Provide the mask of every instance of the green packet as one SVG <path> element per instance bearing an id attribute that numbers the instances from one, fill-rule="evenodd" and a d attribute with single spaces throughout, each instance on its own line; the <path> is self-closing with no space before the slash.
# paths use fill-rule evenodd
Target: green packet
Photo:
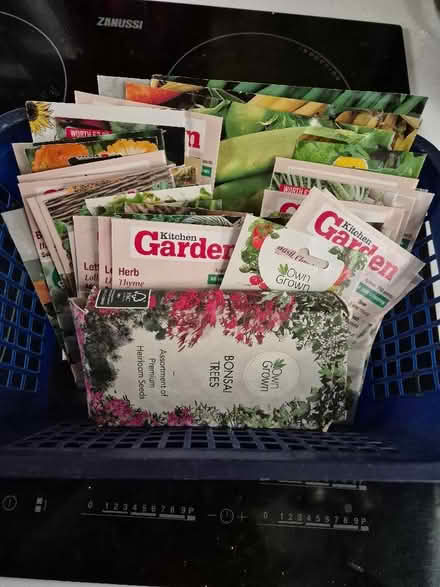
<path id="1" fill-rule="evenodd" d="M 105 289 L 91 294 L 86 305 L 79 300 L 72 300 L 87 380 L 89 414 L 100 425 L 127 426 L 166 425 L 172 426 L 187 425 L 274 427 L 290 427 L 325 430 L 334 422 L 345 421 L 353 400 L 347 385 L 348 312 L 344 303 L 333 293 L 230 292 L 219 290 L 119 290 Z"/>
<path id="2" fill-rule="evenodd" d="M 307 101 L 296 99 L 248 93 L 235 92 L 203 87 L 198 92 L 186 92 L 175 95 L 164 103 L 168 106 L 180 109 L 195 109 L 201 113 L 221 116 L 225 119 L 224 136 L 228 138 L 255 131 L 258 126 L 269 129 L 296 126 L 325 126 L 331 128 L 343 128 L 355 131 L 357 127 L 390 131 L 394 132 L 391 148 L 400 151 L 407 151 L 411 148 L 420 126 L 420 118 L 412 116 L 395 114 L 368 108 L 336 109 L 331 105 L 315 101 Z M 143 88 L 150 93 L 151 87 L 141 84 L 134 98 L 140 100 Z M 162 88 L 156 88 L 155 92 L 160 92 Z M 145 100 L 153 98 L 147 96 Z"/>
<path id="3" fill-rule="evenodd" d="M 399 93 L 318 88 L 256 82 L 249 82 L 211 79 L 180 76 L 168 76 L 155 74 L 150 81 L 151 86 L 176 91 L 186 91 L 190 85 L 190 91 L 196 91 L 202 87 L 230 92 L 259 94 L 276 97 L 282 97 L 319 102 L 331 105 L 335 109 L 369 109 L 403 115 L 419 116 L 422 114 L 428 98 L 423 96 L 418 96 Z"/>

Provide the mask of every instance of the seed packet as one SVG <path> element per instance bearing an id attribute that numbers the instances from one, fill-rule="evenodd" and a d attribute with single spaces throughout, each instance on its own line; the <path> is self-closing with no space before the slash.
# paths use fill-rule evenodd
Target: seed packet
<path id="1" fill-rule="evenodd" d="M 409 151 L 417 134 L 421 122 L 419 117 L 395 114 L 369 107 L 358 108 L 354 107 L 336 106 L 319 101 L 289 98 L 205 87 L 178 93 L 163 87 L 152 87 L 146 84 L 127 82 L 125 97 L 129 100 L 135 100 L 145 103 L 157 103 L 179 109 L 199 109 L 207 113 L 215 113 L 225 118 L 225 130 L 227 138 L 242 133 L 243 127 L 255 126 L 255 121 L 260 117 L 269 129 L 296 126 L 326 126 L 332 128 L 344 128 L 354 130 L 358 128 L 384 130 L 393 132 L 390 148 L 399 151 Z"/>
<path id="2" fill-rule="evenodd" d="M 185 151 L 185 165 L 197 168 L 197 180 L 193 183 L 213 184 L 215 179 L 218 154 L 223 122 L 221 118 L 199 112 L 181 113 L 185 115 L 186 136 Z M 75 102 L 105 106 L 109 104 L 127 107 L 131 109 L 138 107 L 144 107 L 157 112 L 158 110 L 169 112 L 169 110 L 137 102 L 119 100 L 111 97 L 75 92 Z"/>
<path id="3" fill-rule="evenodd" d="M 201 78 L 154 74 L 150 82 L 150 86 L 181 93 L 187 91 L 188 85 L 193 91 L 204 86 L 227 91 L 240 92 L 250 92 L 267 96 L 293 98 L 305 101 L 310 100 L 323 102 L 330 105 L 336 110 L 340 108 L 353 108 L 362 109 L 369 108 L 396 114 L 417 116 L 421 115 L 428 99 L 426 97 L 395 93 L 305 87 L 253 82 L 222 80 L 213 80 Z M 140 83 L 145 83 L 149 80 L 120 78 L 127 86 L 127 82 Z M 98 76 L 98 84 L 100 79 L 106 76 Z"/>
<path id="4" fill-rule="evenodd" d="M 408 222 L 402 239 L 401 246 L 405 248 L 409 251 L 411 251 L 414 245 L 423 223 L 429 207 L 433 199 L 434 194 L 420 190 L 404 192 L 403 195 L 413 199 L 413 203 L 414 205 L 413 210 L 408 219 Z"/>
<path id="5" fill-rule="evenodd" d="M 72 216 L 79 214 L 84 206 L 86 198 L 103 194 L 119 193 L 124 191 L 124 187 L 138 187 L 144 190 L 161 187 L 168 177 L 171 184 L 169 171 L 166 167 L 154 167 L 140 174 L 125 177 L 122 181 L 118 179 L 113 182 L 106 181 L 102 183 L 90 184 L 79 184 L 68 189 L 45 195 L 36 196 L 46 226 L 39 226 L 48 245 L 49 238 L 54 244 L 61 264 L 59 267 L 54 259 L 57 268 L 70 291 L 74 293 L 73 282 L 73 271 L 68 244 L 68 228 L 72 223 Z"/>
<path id="6" fill-rule="evenodd" d="M 45 170 L 62 168 L 97 161 L 103 161 L 136 154 L 147 153 L 166 149 L 162 130 L 152 130 L 142 133 L 123 133 L 106 135 L 96 138 L 77 140 L 64 140 L 60 142 L 53 142 L 27 146 L 24 150 L 32 172 L 37 172 Z"/>
<path id="7" fill-rule="evenodd" d="M 20 174 L 28 174 L 32 173 L 32 169 L 28 159 L 26 155 L 26 149 L 32 147 L 34 143 L 13 143 L 11 146 L 13 150 L 16 161 Z"/>
<path id="8" fill-rule="evenodd" d="M 365 174 L 362 170 L 332 166 L 318 163 L 302 162 L 286 158 L 276 157 L 270 188 L 284 193 L 295 194 L 308 194 L 313 187 L 320 189 L 326 189 L 338 199 L 343 200 L 370 203 L 383 203 L 384 194 L 388 192 L 395 192 L 399 189 L 411 190 L 416 187 L 417 181 L 412 179 L 380 174 Z"/>
<path id="9" fill-rule="evenodd" d="M 395 242 L 400 244 L 407 225 L 409 215 L 414 205 L 414 200 L 409 197 L 401 196 L 398 194 L 390 194 L 390 199 L 385 197 L 389 194 L 384 194 L 384 199 L 391 205 L 375 205 L 352 201 L 343 201 L 343 205 L 351 212 L 378 230 L 383 234 Z M 292 195 L 280 192 L 269 190 L 265 190 L 263 199 L 261 217 L 273 219 L 275 222 L 279 219 L 288 218 L 295 212 L 308 196 L 306 195 Z M 393 207 L 399 205 L 400 203 L 401 207 Z"/>
<path id="10" fill-rule="evenodd" d="M 89 129 L 108 132 L 106 134 L 126 132 L 144 132 L 150 130 L 165 130 L 165 149 L 168 160 L 177 165 L 184 163 L 186 123 L 187 117 L 185 113 L 173 110 L 157 109 L 145 107 L 141 109 L 134 107 L 99 105 L 28 101 L 25 106 L 34 142 L 40 142 L 55 141 L 66 138 L 84 138 L 72 135 L 72 129 Z"/>
<path id="11" fill-rule="evenodd" d="M 205 186 L 200 185 L 178 188 L 174 188 L 148 191 L 150 192 L 133 191 L 112 196 L 102 196 L 99 198 L 90 198 L 85 201 L 86 206 L 90 213 L 94 215 L 111 215 L 124 212 L 125 204 L 141 204 L 171 202 L 186 204 L 193 202 L 197 204 L 201 201 L 211 202 L 213 197 L 211 190 Z"/>
<path id="12" fill-rule="evenodd" d="M 239 228 L 216 226 L 202 226 L 182 224 L 174 224 L 136 220 L 112 218 L 112 286 L 119 288 L 147 288 L 151 287 L 164 288 L 171 287 L 179 289 L 192 288 L 214 287 L 220 284 L 229 261 L 239 232 Z"/>
<path id="13" fill-rule="evenodd" d="M 73 227 L 69 227 L 68 233 L 68 237 L 73 269 L 75 282 L 75 288 L 77 292 L 78 290 L 79 279 L 78 275 L 77 256 L 76 250 L 75 233 Z"/>
<path id="14" fill-rule="evenodd" d="M 106 290 L 91 294 L 83 314 L 85 370 L 91 374 L 89 404 L 90 416 L 100 425 L 140 426 L 149 425 L 204 425 L 217 426 L 290 427 L 326 430 L 332 422 L 345 420 L 351 396 L 346 386 L 347 310 L 341 299 L 329 292 L 318 293 L 230 292 L 219 290 L 158 291 L 154 290 Z"/>
<path id="15" fill-rule="evenodd" d="M 14 243 L 18 253 L 33 285 L 40 302 L 46 313 L 50 323 L 54 330 L 58 342 L 62 348 L 64 343 L 62 333 L 56 317 L 56 313 L 45 277 L 43 269 L 32 235 L 25 213 L 23 209 L 18 209 L 2 213 L 1 216 L 8 229 L 9 234 Z"/>
<path id="16" fill-rule="evenodd" d="M 351 305 L 353 313 L 350 325 L 354 339 L 366 322 L 374 323 L 377 318 L 390 310 L 425 264 L 349 211 L 344 205 L 328 192 L 313 188 L 304 202 L 287 223 L 287 227 L 313 235 L 318 235 L 334 244 L 359 251 L 368 255 L 369 261 L 362 280 L 352 297 Z"/>
<path id="17" fill-rule="evenodd" d="M 97 219 L 98 225 L 98 259 L 99 271 L 98 278 L 99 288 L 112 287 L 112 242 L 111 221 L 110 217 L 99 216 Z"/>
<path id="18" fill-rule="evenodd" d="M 318 237 L 308 235 L 253 216 L 247 216 L 244 221 L 233 253 L 221 285 L 222 289 L 249 291 L 267 290 L 276 291 L 331 291 L 339 295 L 348 303 L 357 285 L 368 260 L 365 254 L 328 243 Z"/>
<path id="19" fill-rule="evenodd" d="M 78 277 L 77 286 L 77 290 L 79 297 L 87 296 L 92 288 L 98 285 L 99 268 L 98 247 L 98 218 L 91 216 L 73 216 L 73 226 L 75 237 L 75 242 L 77 262 L 77 271 Z"/>
<path id="20" fill-rule="evenodd" d="M 50 302 L 45 306 L 48 310 L 48 315 L 51 323 L 54 328 L 56 336 L 70 364 L 71 370 L 78 388 L 82 388 L 83 384 L 82 373 L 77 342 L 73 326 L 72 317 L 67 300 L 67 291 L 61 278 L 60 278 L 45 242 L 31 211 L 28 198 L 23 197 L 24 209 L 29 225 L 29 227 L 41 265 L 42 270 L 49 294 L 50 298 Z M 56 319 L 55 321 L 52 317 L 52 313 L 50 310 L 50 304 L 52 304 Z M 17 249 L 20 250 L 20 244 L 18 243 Z"/>
<path id="21" fill-rule="evenodd" d="M 97 180 L 105 176 L 110 178 L 143 171 L 154 163 L 158 166 L 161 165 L 166 166 L 166 159 L 164 151 L 157 151 L 146 153 L 110 160 L 90 162 L 79 166 L 69 167 L 43 171 L 18 176 L 18 180 L 20 184 L 34 184 L 34 187 L 39 185 L 40 182 L 60 182 L 75 178 L 78 180 L 93 181 Z M 51 190 L 57 183 L 49 184 Z"/>
<path id="22" fill-rule="evenodd" d="M 125 82 L 137 82 L 141 83 L 150 81 L 140 78 L 121 77 L 111 76 L 97 75 L 98 93 L 104 96 L 113 97 L 122 99 L 125 98 Z"/>

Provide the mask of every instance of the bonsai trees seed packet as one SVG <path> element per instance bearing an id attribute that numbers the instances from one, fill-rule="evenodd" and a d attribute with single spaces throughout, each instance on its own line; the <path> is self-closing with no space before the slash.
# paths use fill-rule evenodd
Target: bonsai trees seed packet
<path id="1" fill-rule="evenodd" d="M 90 129 L 97 130 L 101 134 L 109 134 L 117 132 L 144 132 L 150 130 L 164 130 L 165 149 L 168 160 L 176 165 L 180 165 L 184 163 L 186 123 L 187 117 L 185 112 L 161 109 L 112 106 L 29 101 L 25 104 L 34 142 L 51 142 L 66 138 L 78 138 L 77 133 L 71 133 L 76 129 Z"/>
<path id="2" fill-rule="evenodd" d="M 348 313 L 345 303 L 333 293 L 231 292 L 220 290 L 106 290 L 91 293 L 83 317 L 83 332 L 85 367 L 89 383 L 89 413 L 99 425 L 141 426 L 146 425 L 206 425 L 217 426 L 292 427 L 325 430 L 334 422 L 346 420 L 352 396 L 346 386 L 347 329 Z"/>
<path id="3" fill-rule="evenodd" d="M 383 234 L 395 242 L 400 243 L 404 234 L 408 220 L 409 211 L 413 208 L 414 200 L 403 196 L 395 195 L 394 199 L 399 198 L 401 204 L 407 207 L 398 208 L 382 205 L 379 206 L 352 201 L 343 201 L 343 206 L 369 224 L 373 226 Z M 266 218 L 270 218 L 275 221 L 279 218 L 289 218 L 307 197 L 306 195 L 297 195 L 292 197 L 281 192 L 276 192 L 269 190 L 265 190 L 263 198 L 261 216 Z"/>
<path id="4" fill-rule="evenodd" d="M 98 286 L 99 269 L 98 246 L 98 218 L 91 216 L 73 216 L 73 225 L 75 240 L 77 271 L 78 278 L 76 284 L 79 297 L 87 297 L 93 287 Z"/>
<path id="5" fill-rule="evenodd" d="M 242 226 L 240 234 L 220 288 L 227 290 L 258 291 L 303 291 L 307 292 L 331 291 L 341 296 L 348 305 L 358 284 L 368 260 L 365 254 L 326 242 L 322 239 L 284 227 L 261 218 L 247 216 Z"/>
<path id="6" fill-rule="evenodd" d="M 343 204 L 328 192 L 313 188 L 309 195 L 288 222 L 286 227 L 325 239 L 333 244 L 356 250 L 367 255 L 369 259 L 363 278 L 351 298 L 351 306 L 353 313 L 351 321 L 351 330 L 354 336 L 362 330 L 365 323 L 374 323 L 390 310 L 425 264 L 345 208 Z"/>
<path id="7" fill-rule="evenodd" d="M 112 284 L 114 288 L 195 288 L 218 287 L 231 257 L 240 229 L 235 227 L 223 226 L 204 226 L 188 224 L 112 218 L 111 222 L 112 242 Z"/>
<path id="8" fill-rule="evenodd" d="M 186 135 L 185 140 L 185 165 L 194 167 L 197 171 L 197 183 L 213 185 L 215 179 L 220 140 L 222 128 L 222 118 L 202 112 L 190 112 L 178 111 L 185 116 Z M 149 110 L 164 112 L 165 114 L 173 111 L 166 108 L 159 108 L 143 103 L 121 100 L 104 95 L 96 95 L 79 92 L 75 92 L 75 102 L 81 104 L 89 104 L 105 106 L 109 104 L 131 109 L 138 107 L 145 107 Z"/>

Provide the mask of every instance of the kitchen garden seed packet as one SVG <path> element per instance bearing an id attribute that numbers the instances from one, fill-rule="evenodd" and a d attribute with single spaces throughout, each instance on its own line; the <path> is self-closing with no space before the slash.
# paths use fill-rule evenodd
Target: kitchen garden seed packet
<path id="1" fill-rule="evenodd" d="M 178 289 L 216 287 L 221 283 L 239 233 L 239 227 L 198 225 L 111 218 L 112 240 L 112 287 L 117 288 L 174 288 Z"/>
<path id="2" fill-rule="evenodd" d="M 415 199 L 397 194 L 385 194 L 382 205 L 369 204 L 355 201 L 343 201 L 343 206 L 395 242 L 400 244 L 405 233 L 409 216 L 413 210 Z M 263 198 L 261 216 L 284 224 L 296 211 L 309 195 L 303 194 L 292 195 L 289 193 L 279 192 L 265 189 Z"/>
<path id="3" fill-rule="evenodd" d="M 83 318 L 82 339 L 84 343 L 85 370 L 89 377 L 89 413 L 98 425 L 129 426 L 160 425 L 178 426 L 185 425 L 287 427 L 326 430 L 331 423 L 345 420 L 351 403 L 346 377 L 347 333 L 348 310 L 340 298 L 329 292 L 318 293 L 230 292 L 219 290 L 131 290 L 122 292 L 109 289 L 91 293 Z"/>
<path id="4" fill-rule="evenodd" d="M 77 271 L 77 277 L 76 288 L 79 297 L 87 297 L 93 287 L 98 286 L 99 272 L 98 241 L 98 218 L 91 216 L 73 216 L 73 225 L 75 240 Z"/>
<path id="5" fill-rule="evenodd" d="M 394 306 L 425 264 L 412 255 L 351 212 L 339 201 L 328 192 L 313 188 L 303 203 L 291 218 L 286 227 L 320 237 L 336 245 L 355 250 L 367 255 L 369 260 L 360 284 L 352 296 L 350 304 L 353 313 L 350 323 L 351 332 L 354 338 L 363 331 L 366 323 L 374 323 Z"/>

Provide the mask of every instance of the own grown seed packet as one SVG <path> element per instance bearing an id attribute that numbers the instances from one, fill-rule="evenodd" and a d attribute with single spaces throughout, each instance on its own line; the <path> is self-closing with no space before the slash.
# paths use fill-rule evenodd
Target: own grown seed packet
<path id="1" fill-rule="evenodd" d="M 353 295 L 350 303 L 353 313 L 350 325 L 354 338 L 363 331 L 365 323 L 374 323 L 393 307 L 398 299 L 425 264 L 348 210 L 344 205 L 328 192 L 313 188 L 309 195 L 288 222 L 287 227 L 323 238 L 336 245 L 356 250 L 367 255 L 369 260 L 362 280 Z"/>
<path id="2" fill-rule="evenodd" d="M 113 218 L 111 222 L 112 240 L 112 284 L 114 288 L 195 288 L 216 287 L 221 283 L 239 233 L 239 228 L 219 226 L 205 226 Z"/>
<path id="3" fill-rule="evenodd" d="M 34 142 L 40 142 L 55 141 L 66 138 L 72 138 L 72 129 L 95 129 L 99 131 L 104 131 L 108 134 L 117 132 L 157 130 L 164 130 L 165 150 L 169 161 L 177 165 L 184 164 L 186 121 L 187 117 L 184 112 L 151 108 L 119 107 L 105 105 L 75 104 L 34 101 L 27 101 L 26 110 Z"/>
<path id="4" fill-rule="evenodd" d="M 233 253 L 220 288 L 227 290 L 302 291 L 307 292 L 332 291 L 349 303 L 352 293 L 356 288 L 363 271 L 368 261 L 366 254 L 326 242 L 322 239 L 289 229 L 264 219 L 248 215 L 243 224 Z"/>
<path id="5" fill-rule="evenodd" d="M 194 167 L 197 171 L 197 177 L 194 183 L 209 184 L 213 184 L 216 176 L 216 171 L 219 148 L 219 143 L 221 135 L 223 122 L 221 118 L 201 112 L 192 112 L 185 115 L 186 134 L 185 141 L 185 165 L 188 167 Z M 141 106 L 148 107 L 149 105 L 141 103 L 122 100 L 104 95 L 95 95 L 82 92 L 75 92 L 75 102 L 81 104 L 90 104 L 106 106 L 109 104 L 128 107 L 132 108 Z"/>
<path id="6" fill-rule="evenodd" d="M 160 104 L 180 109 L 189 107 L 204 109 L 214 109 L 224 118 L 226 127 L 233 127 L 248 122 L 251 112 L 254 119 L 263 118 L 266 124 L 275 124 L 279 126 L 307 126 L 312 125 L 351 129 L 355 127 L 373 128 L 394 131 L 390 149 L 398 151 L 409 151 L 414 141 L 421 123 L 419 117 L 395 114 L 370 108 L 355 108 L 347 109 L 342 105 L 338 107 L 318 101 L 281 97 L 204 87 L 195 92 L 190 90 L 184 93 L 176 94 L 167 100 L 163 99 Z M 156 88 L 144 84 L 128 82 L 126 86 L 126 99 L 146 102 L 157 99 L 161 92 L 170 93 L 168 89 Z"/>
<path id="7" fill-rule="evenodd" d="M 326 430 L 331 423 L 345 420 L 351 396 L 346 384 L 347 326 L 347 309 L 342 300 L 330 292 L 317 293 L 229 292 L 218 290 L 106 290 L 91 294 L 83 317 L 85 333 L 84 355 L 86 371 L 91 374 L 89 401 L 90 416 L 100 425 L 142 426 L 147 425 L 206 425 L 215 426 L 292 427 Z"/>

